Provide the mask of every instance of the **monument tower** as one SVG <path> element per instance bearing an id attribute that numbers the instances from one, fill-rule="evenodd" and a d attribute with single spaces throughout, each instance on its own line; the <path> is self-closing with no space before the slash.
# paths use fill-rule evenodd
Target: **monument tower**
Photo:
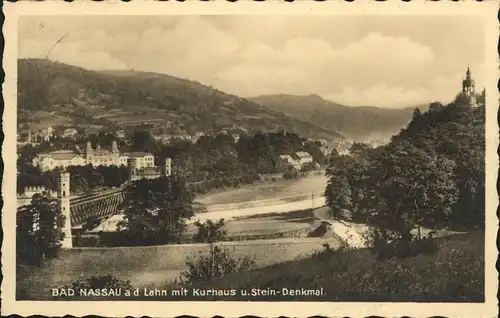
<path id="1" fill-rule="evenodd" d="M 471 75 L 470 67 L 468 67 L 466 72 L 466 76 L 462 83 L 462 94 L 468 99 L 469 103 L 470 106 L 474 106 L 477 105 L 475 87 L 475 82 Z"/>

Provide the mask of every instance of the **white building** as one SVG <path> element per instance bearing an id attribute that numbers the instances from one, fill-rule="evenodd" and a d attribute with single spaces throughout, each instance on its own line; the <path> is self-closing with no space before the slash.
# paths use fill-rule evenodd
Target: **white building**
<path id="1" fill-rule="evenodd" d="M 93 149 L 90 142 L 87 142 L 87 146 L 82 155 L 74 151 L 55 151 L 47 153 L 41 153 L 35 156 L 32 162 L 33 166 L 39 166 L 42 171 L 52 170 L 58 167 L 81 166 L 91 164 L 95 167 L 100 166 L 121 166 L 119 165 L 127 166 L 129 158 L 137 158 L 137 165 L 139 169 L 154 166 L 154 155 L 149 153 L 141 152 L 120 153 L 118 149 L 116 141 L 113 141 L 112 150 L 102 149 L 98 144 L 95 150 Z"/>
<path id="2" fill-rule="evenodd" d="M 300 170 L 303 166 L 305 164 L 314 162 L 313 161 L 313 157 L 307 152 L 299 152 L 295 153 L 282 155 L 280 155 L 280 158 L 285 162 L 293 166 L 295 169 Z"/>
<path id="3" fill-rule="evenodd" d="M 39 166 L 42 171 L 52 170 L 58 167 L 62 167 L 65 168 L 69 166 L 79 166 L 86 165 L 86 161 L 83 157 L 76 153 L 72 151 L 64 151 L 56 151 L 48 153 L 41 153 L 35 156 L 32 162 L 33 166 Z"/>
<path id="4" fill-rule="evenodd" d="M 128 159 L 129 181 L 131 182 L 143 179 L 154 179 L 158 178 L 162 176 L 170 176 L 172 172 L 172 161 L 170 158 L 166 158 L 164 162 L 163 166 L 158 166 L 150 165 L 141 167 L 139 162 L 141 157 L 131 157 Z"/>
<path id="5" fill-rule="evenodd" d="M 120 155 L 120 163 L 127 167 L 128 163 L 128 160 L 132 158 L 136 159 L 134 162 L 136 166 L 136 169 L 151 168 L 155 166 L 154 163 L 154 155 L 150 153 L 142 152 L 128 152 Z"/>

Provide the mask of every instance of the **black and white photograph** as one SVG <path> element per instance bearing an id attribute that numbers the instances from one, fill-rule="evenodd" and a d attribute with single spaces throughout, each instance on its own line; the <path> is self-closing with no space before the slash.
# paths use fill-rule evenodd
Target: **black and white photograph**
<path id="1" fill-rule="evenodd" d="M 378 303 L 445 303 L 485 305 L 492 296 L 487 290 L 488 280 L 498 287 L 497 273 L 487 277 L 487 267 L 496 261 L 496 254 L 488 255 L 487 233 L 496 236 L 496 190 L 498 130 L 495 120 L 499 100 L 496 85 L 497 57 L 488 55 L 489 20 L 482 14 L 391 14 L 374 12 L 370 14 L 256 14 L 193 13 L 171 14 L 29 14 L 16 17 L 15 67 L 14 96 L 10 120 L 16 132 L 15 151 L 10 152 L 9 180 L 4 177 L 3 188 L 16 189 L 15 210 L 6 211 L 16 223 L 11 240 L 15 258 L 15 302 L 19 304 L 28 301 L 49 302 L 55 306 L 70 301 L 96 301 L 118 315 L 117 302 L 133 302 L 144 308 L 158 303 L 188 306 L 190 302 L 253 303 L 280 303 L 283 307 L 317 303 Z"/>

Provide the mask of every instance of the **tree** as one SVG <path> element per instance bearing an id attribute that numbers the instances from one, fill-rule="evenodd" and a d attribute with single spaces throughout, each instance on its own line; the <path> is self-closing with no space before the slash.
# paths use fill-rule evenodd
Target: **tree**
<path id="1" fill-rule="evenodd" d="M 325 196 L 327 205 L 331 207 L 334 214 L 334 216 L 340 216 L 343 209 L 351 210 L 353 206 L 352 203 L 352 192 L 348 177 L 353 169 L 355 162 L 350 156 L 342 155 L 344 156 L 331 156 L 330 163 L 326 171 L 326 175 L 328 179 L 327 186 L 325 190 Z"/>
<path id="2" fill-rule="evenodd" d="M 152 153 L 156 153 L 159 151 L 159 147 L 151 132 L 147 131 L 135 131 L 131 139 L 132 146 L 131 146 L 134 151 L 140 151 Z"/>
<path id="3" fill-rule="evenodd" d="M 357 158 L 367 158 L 368 154 L 371 149 L 371 147 L 367 144 L 358 142 L 354 142 L 356 143 L 353 143 L 349 150 L 350 153 L 352 157 Z"/>
<path id="4" fill-rule="evenodd" d="M 421 110 L 417 107 L 418 108 L 415 108 L 412 115 L 412 119 L 415 120 L 422 116 L 422 114 Z"/>
<path id="5" fill-rule="evenodd" d="M 179 241 L 181 235 L 185 229 L 187 220 L 194 215 L 193 203 L 194 195 L 192 191 L 188 188 L 184 180 L 175 175 L 170 177 L 161 177 L 157 179 L 143 179 L 135 182 L 128 186 L 125 191 L 124 214 L 124 220 L 119 222 L 118 226 L 121 231 L 124 231 L 131 244 L 138 245 L 151 245 L 175 242 Z"/>
<path id="6" fill-rule="evenodd" d="M 452 208 L 458 198 L 458 191 L 453 176 L 454 162 L 434 153 L 427 153 L 408 142 L 399 142 L 390 145 L 382 151 L 378 152 L 371 165 L 375 195 L 370 196 L 366 203 L 372 207 L 377 207 L 372 219 L 379 228 L 372 233 L 372 242 L 376 248 L 381 247 L 380 242 L 384 242 L 385 246 L 393 247 L 402 255 L 408 252 L 411 244 L 415 237 L 411 232 L 415 227 L 427 222 L 436 226 L 445 225 L 452 212 Z"/>
<path id="7" fill-rule="evenodd" d="M 29 205 L 24 206 L 18 211 L 16 228 L 18 261 L 25 262 L 36 263 L 42 259 L 51 258 L 56 256 L 61 246 L 61 242 L 64 237 L 63 229 L 65 217 L 61 212 L 57 198 L 52 197 L 47 191 L 42 193 L 34 195 Z"/>
<path id="8" fill-rule="evenodd" d="M 193 238 L 195 242 L 206 243 L 211 243 L 224 240 L 228 232 L 223 228 L 225 224 L 224 219 L 220 219 L 218 222 L 214 222 L 211 220 L 207 220 L 204 224 L 197 220 L 194 224 L 198 229 L 197 233 L 195 234 Z"/>
<path id="9" fill-rule="evenodd" d="M 453 176 L 459 192 L 459 197 L 452 209 L 451 215 L 448 219 L 450 225 L 468 228 L 484 226 L 484 199 L 485 169 L 484 165 L 485 145 L 485 132 L 484 128 L 485 118 L 484 108 L 463 107 L 463 103 L 458 100 L 437 111 L 431 111 L 424 113 L 417 126 L 413 120 L 399 135 L 394 137 L 393 141 L 403 140 L 408 141 L 429 153 L 433 152 L 450 160 L 455 162 Z"/>
<path id="10" fill-rule="evenodd" d="M 437 112 L 442 110 L 444 106 L 439 102 L 434 102 L 429 105 L 429 112 Z"/>

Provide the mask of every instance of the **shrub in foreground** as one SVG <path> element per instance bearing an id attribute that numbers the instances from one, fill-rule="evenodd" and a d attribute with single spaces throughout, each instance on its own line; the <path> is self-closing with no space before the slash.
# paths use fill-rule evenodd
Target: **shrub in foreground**
<path id="1" fill-rule="evenodd" d="M 396 257 L 400 258 L 413 257 L 421 254 L 426 255 L 431 255 L 436 253 L 439 248 L 435 241 L 432 238 L 432 236 L 419 239 L 409 232 L 405 235 L 401 235 L 401 232 L 395 232 L 382 229 L 374 229 L 369 232 L 365 238 L 367 245 L 371 248 L 371 252 L 375 253 L 378 260 L 384 260 Z"/>
<path id="2" fill-rule="evenodd" d="M 183 280 L 187 283 L 197 281 L 205 281 L 224 276 L 244 271 L 252 268 L 256 265 L 255 260 L 247 256 L 238 258 L 227 248 L 223 248 L 214 244 L 210 244 L 210 251 L 208 255 L 203 255 L 194 259 L 190 258 L 185 262 L 189 269 L 181 274 Z"/>

